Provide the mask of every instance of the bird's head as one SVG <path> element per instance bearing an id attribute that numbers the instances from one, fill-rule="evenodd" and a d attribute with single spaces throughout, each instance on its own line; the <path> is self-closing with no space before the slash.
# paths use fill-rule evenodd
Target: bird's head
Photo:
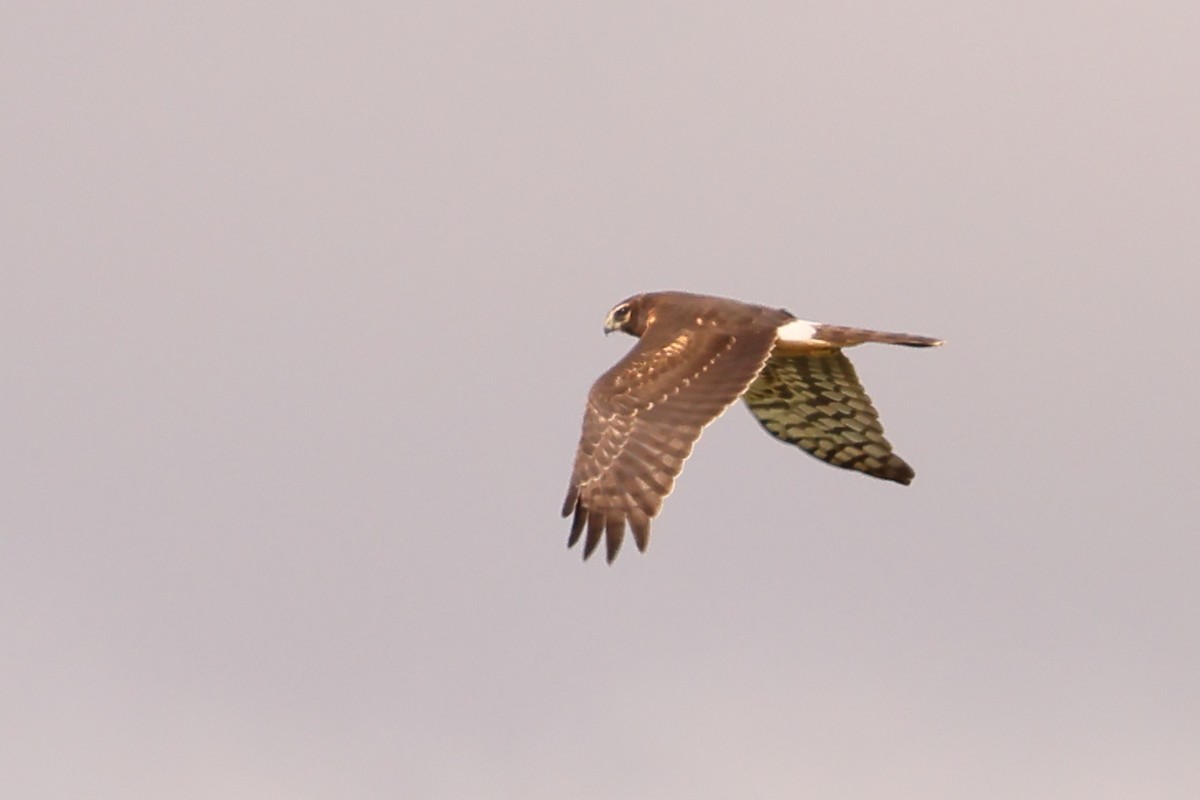
<path id="1" fill-rule="evenodd" d="M 610 310 L 605 322 L 605 334 L 619 330 L 639 338 L 643 334 L 649 321 L 646 306 L 645 295 L 637 295 L 620 302 Z"/>

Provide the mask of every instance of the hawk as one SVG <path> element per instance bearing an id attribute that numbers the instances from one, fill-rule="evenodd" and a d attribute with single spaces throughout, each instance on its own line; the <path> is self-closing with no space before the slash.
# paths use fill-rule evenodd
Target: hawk
<path id="1" fill-rule="evenodd" d="M 892 451 L 874 408 L 842 348 L 870 342 L 929 348 L 943 343 L 935 338 L 810 322 L 783 310 L 717 297 L 670 291 L 635 295 L 611 308 L 605 323 L 605 332 L 622 331 L 640 339 L 627 354 L 593 384 L 588 396 L 579 444 L 562 515 L 573 516 L 568 547 L 584 538 L 583 556 L 586 560 L 604 538 L 609 563 L 617 556 L 628 524 L 640 552 L 647 548 L 651 519 L 658 514 L 702 431 L 741 396 L 767 433 L 832 465 L 908 485 L 915 472 Z"/>

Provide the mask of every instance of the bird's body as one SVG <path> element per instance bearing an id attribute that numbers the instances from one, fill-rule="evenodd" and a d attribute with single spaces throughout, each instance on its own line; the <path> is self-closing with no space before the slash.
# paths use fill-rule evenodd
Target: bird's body
<path id="1" fill-rule="evenodd" d="M 610 563 L 619 550 L 628 523 L 640 551 L 647 547 L 651 519 L 658 514 L 702 430 L 741 396 L 769 434 L 831 464 L 908 485 L 914 475 L 910 467 L 892 452 L 873 407 L 841 349 L 868 341 L 922 347 L 940 345 L 934 338 L 801 321 L 787 311 L 723 298 L 677 292 L 658 292 L 633 296 L 611 309 L 605 331 L 621 330 L 638 338 L 638 343 L 594 384 L 588 396 L 581 437 L 562 515 L 574 515 L 568 545 L 573 545 L 583 536 L 586 559 L 604 538 Z"/>

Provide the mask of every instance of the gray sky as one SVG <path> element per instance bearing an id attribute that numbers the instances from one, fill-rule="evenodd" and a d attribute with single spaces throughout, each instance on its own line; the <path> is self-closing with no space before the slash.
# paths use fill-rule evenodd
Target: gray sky
<path id="1" fill-rule="evenodd" d="M 4 412 L 0 417 L 0 782 L 19 798 L 942 798 L 1193 798 L 1200 795 L 1200 617 L 1196 310 L 1200 284 L 1200 19 L 1195 3 L 1091 3 L 379 3 L 20 3 L 2 13 L 0 62 L 6 121 L 0 128 L 0 363 Z M 635 291 L 668 288 L 710 292 L 785 307 L 806 318 L 938 335 L 950 343 L 938 351 L 863 347 L 853 357 L 899 451 L 919 473 L 908 489 L 829 468 L 766 437 L 740 406 L 707 431 L 656 527 L 649 552 L 581 565 L 558 516 L 588 385 L 633 342 L 600 334 L 608 307 Z"/>

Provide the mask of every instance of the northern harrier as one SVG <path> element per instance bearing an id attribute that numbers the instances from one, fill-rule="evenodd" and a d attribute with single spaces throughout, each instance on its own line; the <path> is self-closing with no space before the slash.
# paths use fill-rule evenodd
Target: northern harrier
<path id="1" fill-rule="evenodd" d="M 915 477 L 912 468 L 892 452 L 875 410 L 841 348 L 871 342 L 923 347 L 941 345 L 938 339 L 803 321 L 786 311 L 723 298 L 676 292 L 636 294 L 612 308 L 605 323 L 605 333 L 619 330 L 640 338 L 630 352 L 596 381 L 589 392 L 580 441 L 562 514 L 573 517 L 568 546 L 573 546 L 587 530 L 582 554 L 586 560 L 604 537 L 608 562 L 616 558 L 628 523 L 639 551 L 647 547 L 651 519 L 657 515 L 701 432 L 741 396 L 767 433 L 828 463 L 906 485 Z"/>

